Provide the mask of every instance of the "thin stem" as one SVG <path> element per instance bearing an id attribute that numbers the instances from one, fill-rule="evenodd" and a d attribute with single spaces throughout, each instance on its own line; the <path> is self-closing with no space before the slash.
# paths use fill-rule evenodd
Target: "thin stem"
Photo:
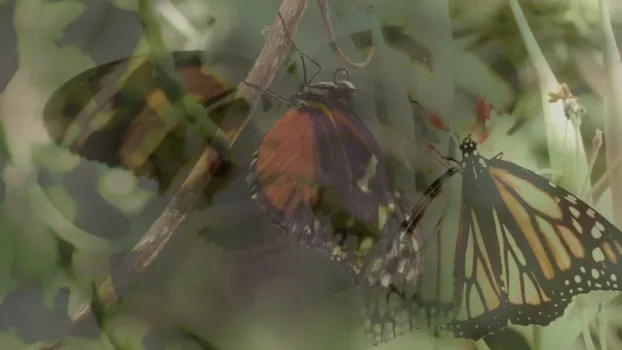
<path id="1" fill-rule="evenodd" d="M 518 0 L 508 0 L 513 15 L 527 50 L 528 55 L 538 77 L 541 101 L 543 110 L 547 147 L 550 157 L 551 167 L 563 175 L 563 178 L 552 180 L 574 193 L 578 193 L 583 180 L 587 172 L 587 161 L 583 144 L 576 139 L 577 131 L 570 118 L 565 114 L 563 101 L 549 101 L 548 92 L 558 90 L 561 86 L 548 63 L 531 30 Z M 570 143 L 564 145 L 569 135 L 573 138 Z"/>
<path id="2" fill-rule="evenodd" d="M 622 170 L 615 161 L 622 149 L 622 142 L 620 139 L 620 132 L 622 132 L 622 102 L 619 97 L 622 92 L 622 82 L 619 77 L 622 77 L 622 65 L 611 22 L 609 10 L 609 1 L 605 0 L 600 0 L 601 29 L 604 41 L 604 66 L 605 70 L 604 78 L 607 83 L 607 89 L 605 99 L 604 132 L 604 136 L 607 170 L 610 176 L 609 180 L 611 189 L 612 213 L 618 213 L 622 208 Z M 622 216 L 618 215 L 612 215 L 613 222 L 618 228 L 622 227 Z"/>
<path id="3" fill-rule="evenodd" d="M 601 178 L 594 183 L 593 188 L 590 194 L 593 198 L 594 203 L 597 203 L 604 192 L 609 186 L 610 182 L 609 182 L 611 175 L 610 170 L 616 168 L 621 163 L 622 159 L 622 153 L 619 153 L 614 161 L 610 164 L 608 166 Z"/>
<path id="4" fill-rule="evenodd" d="M 608 350 L 607 328 L 608 318 L 607 312 L 603 312 L 603 306 L 604 308 L 603 302 L 599 302 L 598 315 L 596 319 L 596 325 L 598 329 L 599 341 L 600 347 L 601 345 L 601 350 Z"/>
<path id="5" fill-rule="evenodd" d="M 541 350 L 540 344 L 542 343 L 542 331 L 541 327 L 534 325 L 532 325 L 533 345 L 533 350 Z"/>
<path id="6" fill-rule="evenodd" d="M 589 163 L 588 173 L 586 178 L 581 188 L 581 192 L 579 194 L 579 198 L 587 198 L 586 192 L 590 192 L 588 186 L 598 154 L 601 148 L 603 143 L 602 136 L 602 130 L 597 129 L 594 137 L 592 141 L 593 146 L 592 148 L 592 152 Z M 596 203 L 593 198 L 593 203 Z"/>
<path id="7" fill-rule="evenodd" d="M 596 350 L 593 340 L 591 336 L 589 325 L 590 320 L 586 320 L 582 311 L 581 314 L 581 320 L 583 340 L 585 345 L 586 349 L 591 350 Z"/>
<path id="8" fill-rule="evenodd" d="M 172 25 L 181 33 L 185 35 L 185 36 L 194 40 L 201 35 L 191 24 L 185 16 L 172 4 L 167 0 L 158 0 L 153 3 L 155 8 L 162 16 L 165 19 Z"/>
<path id="9" fill-rule="evenodd" d="M 360 62 L 355 62 L 353 61 L 345 55 L 336 42 L 335 36 L 330 18 L 327 0 L 317 0 L 317 4 L 320 10 L 321 15 L 326 36 L 329 42 L 329 45 L 334 54 L 347 65 L 356 68 L 363 68 L 367 66 L 371 61 L 374 55 L 375 51 L 375 47 L 373 45 L 364 61 Z"/>

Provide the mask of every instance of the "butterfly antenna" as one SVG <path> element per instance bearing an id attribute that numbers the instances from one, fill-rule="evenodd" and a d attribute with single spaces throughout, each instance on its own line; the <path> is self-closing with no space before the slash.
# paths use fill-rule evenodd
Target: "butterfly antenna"
<path id="1" fill-rule="evenodd" d="M 445 161 L 449 163 L 453 163 L 457 165 L 459 165 L 459 163 L 455 158 L 442 155 L 442 153 L 434 146 L 436 145 L 430 145 L 429 147 L 430 151 L 434 154 L 440 159 Z M 440 163 L 444 164 L 447 168 L 451 168 L 448 165 L 443 162 Z"/>
<path id="2" fill-rule="evenodd" d="M 450 136 L 454 141 L 456 145 L 460 145 L 460 138 L 458 134 L 449 127 L 445 125 L 443 126 L 448 129 L 443 131 L 448 131 Z M 408 96 L 408 100 L 412 103 L 416 104 L 417 105 L 429 114 L 431 114 L 431 113 L 427 111 L 425 107 L 418 101 Z"/>
<path id="3" fill-rule="evenodd" d="M 321 71 L 322 69 L 319 63 L 301 51 L 297 46 L 289 34 L 286 26 L 285 21 L 282 15 L 279 10 L 277 13 L 282 23 L 283 29 L 287 38 L 298 54 L 301 60 L 302 65 L 303 73 L 304 84 L 306 85 L 310 84 Z M 307 80 L 307 75 L 305 62 L 305 58 L 317 66 L 318 70 L 311 78 L 312 79 Z"/>
<path id="4" fill-rule="evenodd" d="M 454 131 L 452 129 L 451 134 L 451 135 L 453 139 L 456 144 L 456 145 L 460 145 L 461 143 L 459 135 Z"/>
<path id="5" fill-rule="evenodd" d="M 292 105 L 290 101 L 268 89 L 263 89 L 260 87 L 244 80 L 243 83 L 251 87 L 261 91 L 264 93 L 266 93 L 280 101 L 282 103 L 289 107 Z"/>

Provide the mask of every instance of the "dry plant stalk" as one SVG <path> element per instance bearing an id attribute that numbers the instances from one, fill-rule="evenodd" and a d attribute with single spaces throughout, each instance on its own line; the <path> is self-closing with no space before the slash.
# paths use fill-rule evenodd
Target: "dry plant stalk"
<path id="1" fill-rule="evenodd" d="M 361 62 L 354 62 L 348 57 L 343 52 L 337 44 L 331 22 L 328 7 L 327 0 L 317 0 L 317 4 L 319 8 L 321 15 L 326 36 L 329 41 L 329 45 L 334 54 L 343 62 L 347 65 L 356 68 L 363 68 L 369 65 L 374 55 L 375 51 L 375 47 L 373 45 L 368 53 L 366 58 Z"/>
<path id="2" fill-rule="evenodd" d="M 604 52 L 603 59 L 604 76 L 607 88 L 604 101 L 605 106 L 604 121 L 604 139 L 607 170 L 609 177 L 609 183 L 611 191 L 611 198 L 613 217 L 613 222 L 618 228 L 622 228 L 622 216 L 616 214 L 622 209 L 622 170 L 617 163 L 617 159 L 622 148 L 622 142 L 620 139 L 620 133 L 622 130 L 622 102 L 619 97 L 622 90 L 622 82 L 619 80 L 622 75 L 622 65 L 611 21 L 610 8 L 610 2 L 607 0 L 599 0 L 601 27 L 604 45 L 603 50 Z"/>
<path id="3" fill-rule="evenodd" d="M 575 117 L 573 109 L 575 104 L 563 103 L 572 101 L 570 91 L 559 82 L 546 59 L 531 30 L 518 0 L 509 0 L 511 10 L 526 48 L 529 58 L 538 77 L 546 138 L 547 148 L 550 155 L 550 166 L 558 176 L 554 176 L 552 180 L 574 193 L 579 193 L 584 180 L 588 175 L 588 162 L 583 143 L 579 136 L 577 126 L 581 119 Z M 551 96 L 547 93 L 551 91 L 555 91 Z M 576 111 L 580 112 L 581 108 Z"/>
<path id="4" fill-rule="evenodd" d="M 133 249 L 128 259 L 132 266 L 128 271 L 121 271 L 123 275 L 121 279 L 115 279 L 114 284 L 109 277 L 100 287 L 97 294 L 102 304 L 108 306 L 115 302 L 128 286 L 135 276 L 149 266 L 169 240 L 177 228 L 191 210 L 202 191 L 209 182 L 213 173 L 219 165 L 220 156 L 211 146 L 207 146 L 189 175 L 163 212 Z M 279 11 L 284 20 L 287 32 L 284 31 L 281 19 L 277 15 L 270 28 L 264 45 L 253 67 L 245 80 L 260 88 L 250 88 L 242 82 L 238 88 L 238 96 L 243 97 L 250 105 L 252 110 L 258 103 L 262 94 L 272 82 L 276 74 L 277 69 L 287 53 L 287 49 L 290 43 L 290 38 L 287 33 L 291 35 L 296 32 L 298 25 L 306 9 L 308 0 L 282 0 Z M 73 317 L 74 327 L 84 321 L 92 312 L 90 303 L 83 303 Z M 250 119 L 250 114 L 235 132 L 229 134 L 228 138 L 222 141 L 230 148 L 234 144 L 237 138 Z M 68 339 L 69 335 L 60 340 L 40 347 L 41 350 L 50 350 L 59 349 Z"/>

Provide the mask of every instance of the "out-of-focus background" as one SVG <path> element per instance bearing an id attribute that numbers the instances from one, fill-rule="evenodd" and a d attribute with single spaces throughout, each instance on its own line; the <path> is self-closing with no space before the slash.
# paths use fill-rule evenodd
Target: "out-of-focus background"
<path id="1" fill-rule="evenodd" d="M 91 297 L 91 285 L 102 281 L 117 258 L 136 243 L 170 200 L 174 189 L 159 197 L 154 181 L 134 178 L 130 172 L 79 158 L 53 144 L 42 125 L 42 110 L 48 96 L 72 76 L 97 65 L 147 52 L 135 1 L 0 0 L 0 115 L 2 138 L 0 198 L 0 349 L 25 349 L 58 337 L 77 305 Z M 366 349 L 360 317 L 360 296 L 343 271 L 322 254 L 277 240 L 279 232 L 248 197 L 244 174 L 240 174 L 227 189 L 218 194 L 209 208 L 191 214 L 160 256 L 107 314 L 103 332 L 92 322 L 79 330 L 63 349 L 116 349 L 169 349 Z M 421 188 L 413 168 L 431 166 L 414 145 L 416 117 L 407 95 L 458 129 L 472 121 L 476 98 L 483 97 L 506 115 L 497 118 L 485 151 L 492 155 L 504 150 L 508 158 L 531 169 L 549 169 L 551 157 L 564 157 L 563 151 L 547 149 L 538 78 L 508 0 L 387 0 L 379 1 L 329 1 L 337 41 L 349 56 L 360 61 L 364 56 L 355 43 L 372 39 L 377 52 L 369 68 L 352 71 L 352 78 L 360 90 L 360 99 L 370 111 L 368 123 L 383 145 L 404 167 L 395 172 L 401 187 L 414 196 Z M 518 0 L 534 37 L 559 82 L 566 82 L 589 112 L 581 125 L 582 142 L 589 156 L 595 130 L 603 127 L 602 97 L 606 90 L 603 76 L 601 19 L 597 0 Z M 165 46 L 171 50 L 203 49 L 214 55 L 228 55 L 218 68 L 240 81 L 252 65 L 265 41 L 261 30 L 272 23 L 280 2 L 240 0 L 154 0 L 149 3 L 157 15 Z M 568 348 L 589 348 L 584 337 L 606 332 L 610 350 L 622 348 L 616 313 L 621 304 L 614 299 L 588 296 L 563 319 L 542 330 L 538 343 L 542 349 L 560 348 L 560 338 Z M 343 64 L 329 50 L 316 4 L 312 0 L 293 39 L 299 48 L 323 66 L 318 79 L 331 79 L 333 70 Z M 274 100 L 272 105 L 254 112 L 252 122 L 233 148 L 231 159 L 245 169 L 261 136 L 285 110 Z M 426 330 L 409 333 L 376 349 L 473 348 L 477 345 L 448 338 L 436 339 Z M 302 81 L 301 69 L 288 72 L 283 65 L 270 89 L 282 96 L 292 96 Z M 622 3 L 610 0 L 610 15 L 615 33 L 622 39 Z M 607 218 L 613 215 L 607 190 L 595 205 Z M 609 319 L 608 327 L 589 326 L 599 306 Z M 591 177 L 598 178 L 604 172 L 604 157 L 598 157 Z M 513 343 L 500 341 L 497 348 L 513 349 Z M 518 330 L 532 343 L 530 330 L 524 327 Z M 386 27 L 395 35 L 381 35 Z M 300 62 L 294 53 L 288 62 Z M 476 347 L 497 346 L 480 342 Z"/>

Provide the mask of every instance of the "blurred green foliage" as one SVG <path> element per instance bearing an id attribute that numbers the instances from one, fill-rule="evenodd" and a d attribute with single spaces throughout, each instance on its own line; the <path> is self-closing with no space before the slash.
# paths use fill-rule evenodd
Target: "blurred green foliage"
<path id="1" fill-rule="evenodd" d="M 175 237 L 151 268 L 138 278 L 126 296 L 105 315 L 104 334 L 90 332 L 73 338 L 63 349 L 146 349 L 149 342 L 160 344 L 159 349 L 209 349 L 211 345 L 223 349 L 363 349 L 357 297 L 341 272 L 321 256 L 296 246 L 253 260 L 229 255 L 197 233 L 206 226 L 242 246 L 249 235 L 271 238 L 278 233 L 248 199 L 243 177 L 210 210 L 193 213 L 181 229 L 184 237 Z M 362 95 L 378 93 L 387 106 L 362 98 L 371 115 L 372 128 L 393 158 L 411 163 L 398 169 L 399 186 L 414 191 L 413 164 L 430 164 L 413 144 L 416 127 L 408 101 L 393 92 L 405 91 L 429 110 L 444 114 L 456 130 L 473 121 L 475 98 L 483 96 L 506 114 L 491 121 L 492 133 L 485 149 L 489 156 L 503 150 L 509 159 L 531 169 L 547 169 L 550 155 L 546 146 L 536 77 L 506 0 L 451 1 L 371 1 L 362 2 L 331 1 L 334 24 L 343 48 L 354 57 L 363 57 L 348 35 L 371 35 L 378 51 L 370 68 L 352 73 Z M 2 177 L 5 187 L 0 215 L 0 302 L 0 349 L 36 348 L 37 342 L 53 339 L 63 332 L 58 329 L 81 302 L 91 297 L 90 285 L 102 282 L 115 258 L 125 251 L 105 239 L 73 227 L 69 212 L 85 204 L 74 202 L 60 176 L 52 188 L 58 193 L 50 198 L 40 190 L 37 180 L 38 170 L 86 163 L 90 172 L 104 176 L 105 167 L 65 155 L 57 148 L 41 153 L 51 142 L 41 131 L 40 115 L 45 98 L 64 81 L 95 64 L 88 45 L 59 44 L 69 26 L 83 15 L 92 2 L 37 0 L 17 2 L 14 14 L 4 14 L 3 20 L 12 19 L 18 34 L 10 49 L 19 51 L 20 66 L 0 98 L 0 146 L 3 152 Z M 520 2 L 534 34 L 550 65 L 560 81 L 567 81 L 588 110 L 588 119 L 583 122 L 583 140 L 589 155 L 594 129 L 603 127 L 600 102 L 602 81 L 593 78 L 597 70 L 575 59 L 579 50 L 598 63 L 598 21 L 596 1 L 532 1 Z M 235 54 L 252 61 L 263 45 L 261 30 L 272 22 L 279 1 L 206 1 L 174 1 L 203 38 L 191 40 L 175 29 L 175 17 L 159 14 L 166 49 L 201 48 Z M 146 51 L 146 45 L 139 32 L 131 52 L 116 51 L 127 24 L 112 21 L 121 10 L 134 14 L 138 2 L 117 0 L 105 11 L 87 21 L 81 39 L 98 41 L 118 59 Z M 332 55 L 325 41 L 318 39 L 323 31 L 318 11 L 312 1 L 294 39 L 301 50 L 320 61 L 323 69 L 318 79 L 329 79 L 340 62 Z M 573 319 L 558 321 L 543 331 L 539 342 L 543 349 L 553 348 L 562 337 L 579 350 L 585 346 L 578 340 L 584 324 Z M 465 344 L 449 339 L 435 339 L 426 331 L 410 333 L 376 349 L 465 348 Z M 271 89 L 286 97 L 301 84 L 302 71 L 282 69 Z M 416 57 L 421 49 L 408 51 L 408 40 L 399 43 L 382 39 L 382 25 L 403 28 L 403 36 L 426 50 L 432 63 Z M 284 109 L 275 105 L 254 114 L 252 127 L 264 132 Z M 231 155 L 241 164 L 248 161 L 258 139 L 243 136 Z M 135 227 L 145 227 L 157 216 L 170 194 L 148 215 L 129 217 Z M 121 201 L 134 201 L 143 188 L 137 180 Z M 612 215 L 606 196 L 596 206 L 607 218 Z M 604 159 L 599 155 L 592 177 L 597 178 L 604 173 Z M 112 37 L 98 35 L 107 26 L 119 27 Z M 616 30 L 620 28 L 619 4 L 612 18 Z M 443 143 L 446 150 L 448 141 L 441 136 L 423 135 Z M 141 232 L 134 232 L 128 241 L 135 241 Z M 154 196 L 144 195 L 140 199 L 147 203 Z M 416 139 L 423 148 L 428 140 Z M 506 134 L 519 123 L 516 133 Z M 598 302 L 607 298 L 588 296 Z M 372 116 L 382 108 L 384 115 Z M 530 330 L 521 329 L 528 339 Z M 617 304 L 604 310 L 617 310 Z"/>

